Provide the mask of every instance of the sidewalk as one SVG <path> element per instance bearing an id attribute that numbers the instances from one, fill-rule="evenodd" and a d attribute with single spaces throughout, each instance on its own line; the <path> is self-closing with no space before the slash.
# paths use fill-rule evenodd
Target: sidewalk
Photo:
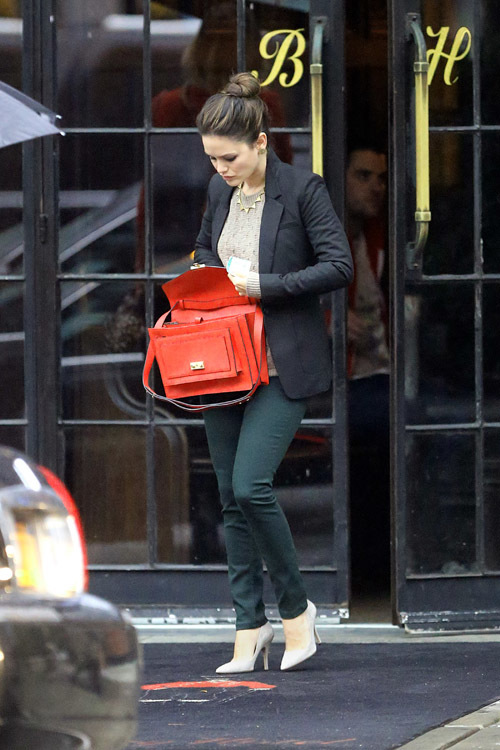
<path id="1" fill-rule="evenodd" d="M 430 731 L 410 742 L 400 746 L 400 750 L 497 750 L 500 746 L 500 701 L 497 701 L 475 712 L 466 715 L 457 720 L 436 729 Z"/>
<path id="2" fill-rule="evenodd" d="M 141 717 L 138 737 L 129 750 L 149 747 L 155 750 L 178 750 L 201 746 L 213 750 L 221 748 L 317 748 L 330 746 L 336 750 L 449 750 L 500 750 L 500 634 L 408 635 L 399 628 L 388 625 L 335 625 L 324 623 L 317 626 L 323 642 L 318 654 L 297 671 L 280 673 L 279 664 L 283 640 L 281 628 L 273 623 L 276 633 L 269 672 L 260 670 L 227 681 L 218 679 L 213 667 L 229 658 L 234 632 L 232 625 L 176 625 L 139 627 L 140 638 L 145 647 L 145 690 L 141 698 Z"/>

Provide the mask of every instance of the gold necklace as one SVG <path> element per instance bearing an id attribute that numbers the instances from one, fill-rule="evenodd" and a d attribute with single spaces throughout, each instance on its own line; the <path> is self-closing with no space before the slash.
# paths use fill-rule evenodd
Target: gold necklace
<path id="1" fill-rule="evenodd" d="M 261 201 L 263 196 L 265 192 L 265 187 L 259 192 L 257 196 L 251 204 L 247 206 L 244 205 L 242 199 L 242 192 L 243 182 L 238 187 L 237 198 L 236 202 L 239 206 L 241 211 L 245 211 L 247 213 L 252 209 L 254 209 L 257 203 Z"/>

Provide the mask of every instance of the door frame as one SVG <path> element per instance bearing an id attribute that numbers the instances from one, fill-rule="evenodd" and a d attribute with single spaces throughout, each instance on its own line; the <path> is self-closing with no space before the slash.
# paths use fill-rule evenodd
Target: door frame
<path id="1" fill-rule="evenodd" d="M 53 136 L 23 143 L 24 247 L 24 268 L 25 284 L 24 307 L 26 430 L 26 450 L 32 458 L 56 472 L 62 472 L 58 419 L 59 409 L 59 305 L 57 276 L 58 218 L 57 172 L 59 144 L 57 138 Z M 23 91 L 52 110 L 55 106 L 55 25 L 50 20 L 54 10 L 54 0 L 23 0 Z"/>
<path id="2" fill-rule="evenodd" d="M 59 148 L 57 139 L 47 138 L 24 146 L 25 233 L 26 241 L 25 354 L 27 421 L 27 451 L 35 459 L 64 476 L 64 432 L 66 423 L 62 415 L 60 365 L 61 354 L 59 286 L 65 280 L 58 263 L 58 190 Z M 348 468 L 347 449 L 345 290 L 332 295 L 334 338 L 333 364 L 334 370 L 333 417 L 328 419 L 305 419 L 305 425 L 330 428 L 334 438 L 332 447 L 334 472 L 332 496 L 332 511 L 334 518 L 334 541 L 331 566 L 304 569 L 303 573 L 311 597 L 340 616 L 347 617 L 349 612 Z M 148 535 L 151 561 L 148 565 L 92 566 L 89 572 L 90 590 L 113 601 L 143 607 L 164 603 L 195 606 L 228 601 L 226 565 L 163 565 L 155 562 L 155 501 L 153 490 L 149 488 L 147 500 Z M 328 145 L 324 150 L 324 176 L 341 221 L 344 213 L 344 165 L 345 135 L 344 112 L 345 78 L 344 55 L 344 0 L 310 0 L 309 7 L 310 31 L 317 17 L 326 19 L 323 43 L 323 133 Z M 23 44 L 24 90 L 52 109 L 56 108 L 56 0 L 23 0 L 24 32 Z M 144 84 L 145 138 L 145 176 L 150 175 L 151 81 L 146 75 Z M 237 1 L 238 63 L 244 69 L 245 14 L 246 0 Z M 154 477 L 153 421 L 147 430 L 149 479 Z M 144 38 L 144 65 L 150 69 L 151 45 L 148 32 Z M 151 22 L 150 2 L 143 0 L 144 24 L 148 30 Z M 146 185 L 145 196 L 146 207 L 151 207 L 151 195 Z M 308 133 L 308 128 L 289 128 Z M 149 418 L 153 418 L 153 409 L 148 409 Z"/>
<path id="3" fill-rule="evenodd" d="M 309 426 L 331 426 L 334 437 L 332 449 L 334 470 L 332 496 L 334 523 L 334 548 L 336 567 L 300 568 L 309 594 L 332 617 L 349 618 L 350 578 L 348 522 L 348 469 L 347 436 L 346 329 L 345 323 L 346 293 L 343 289 L 332 294 L 332 318 L 334 322 L 333 377 L 333 418 L 304 420 L 303 424 Z M 89 572 L 90 589 L 94 593 L 109 599 L 134 606 L 136 611 L 164 601 L 178 607 L 192 606 L 213 607 L 215 601 L 230 606 L 226 565 L 176 565 L 156 564 L 153 569 L 136 566 L 112 570 L 109 566 L 93 566 Z M 345 144 L 344 102 L 345 92 L 344 39 L 344 0 L 311 0 L 309 15 L 309 38 L 312 42 L 312 30 L 317 18 L 325 20 L 323 40 L 323 129 L 324 139 L 328 138 L 328 148 L 324 148 L 324 176 L 336 211 L 342 222 L 344 211 L 344 174 Z M 245 29 L 243 6 L 245 0 L 238 0 L 238 63 L 243 69 Z M 273 596 L 266 577 L 267 600 L 272 600 Z M 290 131 L 311 132 L 306 128 L 289 128 Z"/>
<path id="4" fill-rule="evenodd" d="M 408 24 L 412 17 L 420 18 L 421 0 L 389 0 L 389 21 L 390 151 L 389 220 L 391 269 L 391 440 L 392 580 L 394 621 L 409 630 L 443 630 L 500 628 L 500 608 L 490 606 L 496 600 L 500 576 L 488 571 L 484 557 L 484 427 L 482 380 L 482 290 L 484 282 L 481 254 L 481 218 L 480 173 L 481 119 L 476 99 L 473 130 L 474 146 L 474 274 L 468 274 L 465 281 L 474 285 L 475 375 L 476 417 L 470 424 L 459 425 L 439 424 L 414 426 L 408 423 L 405 401 L 405 294 L 408 282 L 447 283 L 464 280 L 459 275 L 425 276 L 421 267 L 411 267 L 405 257 L 405 250 L 412 239 L 414 230 L 413 215 L 415 200 L 414 167 L 412 155 L 415 146 L 414 135 L 406 136 L 412 93 L 412 64 L 414 60 L 414 46 Z M 478 570 L 465 575 L 433 574 L 416 574 L 408 570 L 408 526 L 406 449 L 408 437 L 415 433 L 444 435 L 465 433 L 474 437 L 475 446 L 476 536 L 476 557 Z M 480 83 L 479 56 L 473 51 L 473 84 L 477 92 Z M 474 29 L 479 29 L 480 5 L 474 4 Z M 461 131 L 460 127 L 440 127 L 440 131 Z"/>

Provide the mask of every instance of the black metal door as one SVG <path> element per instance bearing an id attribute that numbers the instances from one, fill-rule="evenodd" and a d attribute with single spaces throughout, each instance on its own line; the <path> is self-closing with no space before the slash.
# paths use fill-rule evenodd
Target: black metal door
<path id="1" fill-rule="evenodd" d="M 216 488 L 208 457 L 202 421 L 157 408 L 144 394 L 140 379 L 147 328 L 162 312 L 161 283 L 188 268 L 211 170 L 201 151 L 193 117 L 209 89 L 222 85 L 233 69 L 255 69 L 263 80 L 272 119 L 274 144 L 280 156 L 323 172 L 339 215 L 343 213 L 344 135 L 344 30 L 343 3 L 326 0 L 279 2 L 147 2 L 117 3 L 118 12 L 69 0 L 63 3 L 25 0 L 25 87 L 61 115 L 65 138 L 30 147 L 27 161 L 25 226 L 31 252 L 25 267 L 29 299 L 25 309 L 27 430 L 29 451 L 63 474 L 82 512 L 89 550 L 91 590 L 117 602 L 139 605 L 208 605 L 228 603 L 228 594 Z M 347 616 L 348 590 L 344 294 L 338 293 L 325 303 L 325 316 L 331 311 L 335 384 L 330 392 L 314 401 L 277 478 L 278 493 L 292 524 L 311 598 Z"/>
<path id="2" fill-rule="evenodd" d="M 476 2 L 393 0 L 390 10 L 391 54 L 389 79 L 391 90 L 391 212 L 393 386 L 392 395 L 393 567 L 396 618 L 409 629 L 439 629 L 497 627 L 500 623 L 500 608 L 497 595 L 500 571 L 498 493 L 498 323 L 498 192 L 499 118 L 498 97 L 494 97 L 494 72 L 498 67 L 493 54 L 495 3 Z"/>

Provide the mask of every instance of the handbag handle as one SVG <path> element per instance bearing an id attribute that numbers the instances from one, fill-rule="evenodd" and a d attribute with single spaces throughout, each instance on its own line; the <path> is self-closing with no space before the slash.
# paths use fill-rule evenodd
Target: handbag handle
<path id="1" fill-rule="evenodd" d="M 260 351 L 259 369 L 257 375 L 257 380 L 248 392 L 238 398 L 220 402 L 207 404 L 195 405 L 176 399 L 172 399 L 156 393 L 148 384 L 151 369 L 155 358 L 152 343 L 149 344 L 144 365 L 142 381 L 145 389 L 149 394 L 158 399 L 172 404 L 183 410 L 190 412 L 199 412 L 220 407 L 236 405 L 243 403 L 251 398 L 260 384 L 260 380 L 263 358 L 264 341 L 263 336 L 264 325 L 263 324 L 263 315 L 261 307 L 257 306 L 255 311 L 254 320 L 254 340 L 256 344 L 256 349 Z M 178 304 L 177 302 L 172 309 L 162 315 L 153 328 L 161 328 L 166 318 Z"/>

